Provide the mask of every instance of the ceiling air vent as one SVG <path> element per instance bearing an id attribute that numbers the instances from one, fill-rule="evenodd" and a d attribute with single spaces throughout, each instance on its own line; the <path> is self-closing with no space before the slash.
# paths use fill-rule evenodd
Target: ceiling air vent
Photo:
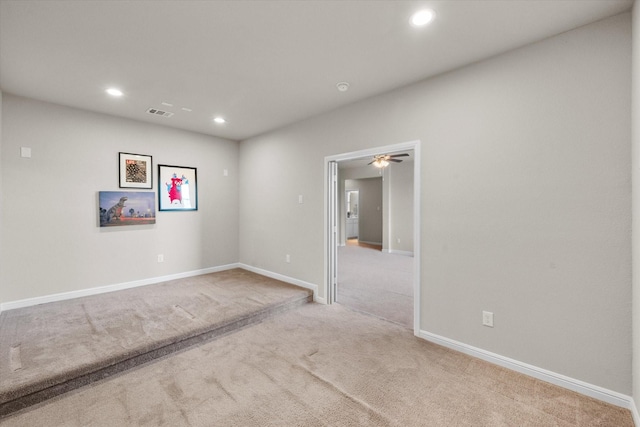
<path id="1" fill-rule="evenodd" d="M 174 113 L 161 110 L 153 108 L 149 108 L 147 111 L 147 113 L 154 115 L 165 117 L 167 117 L 168 118 L 173 116 L 175 114 Z"/>

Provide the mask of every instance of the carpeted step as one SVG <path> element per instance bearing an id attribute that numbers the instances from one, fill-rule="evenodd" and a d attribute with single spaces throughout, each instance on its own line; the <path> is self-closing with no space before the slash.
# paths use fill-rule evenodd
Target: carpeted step
<path id="1" fill-rule="evenodd" d="M 232 332 L 313 300 L 312 291 L 239 269 L 230 270 L 137 288 L 12 310 L 0 313 L 0 416 L 8 414 L 177 351 Z"/>

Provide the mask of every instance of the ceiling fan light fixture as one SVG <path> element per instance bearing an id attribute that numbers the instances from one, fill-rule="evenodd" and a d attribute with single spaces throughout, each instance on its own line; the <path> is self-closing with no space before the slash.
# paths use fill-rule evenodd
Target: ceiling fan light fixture
<path id="1" fill-rule="evenodd" d="M 382 158 L 378 158 L 372 163 L 373 165 L 374 166 L 378 168 L 383 168 L 388 166 L 389 164 L 390 163 L 386 160 Z"/>
<path id="2" fill-rule="evenodd" d="M 407 157 L 411 156 L 407 153 L 403 153 L 399 154 L 385 154 L 377 155 L 373 156 L 373 160 L 366 165 L 373 165 L 373 166 L 381 169 L 390 166 L 391 162 L 396 163 L 400 163 L 404 160 L 399 159 L 399 157 Z"/>

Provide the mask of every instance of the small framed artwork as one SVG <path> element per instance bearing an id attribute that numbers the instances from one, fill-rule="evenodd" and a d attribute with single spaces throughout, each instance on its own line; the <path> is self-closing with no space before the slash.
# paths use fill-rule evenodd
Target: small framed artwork
<path id="1" fill-rule="evenodd" d="M 197 190 L 197 172 L 196 168 L 188 167 L 165 165 L 158 165 L 158 187 L 159 211 L 166 211 L 197 210 L 198 199 Z"/>
<path id="2" fill-rule="evenodd" d="M 152 156 L 119 152 L 119 184 L 120 188 L 135 188 L 152 189 Z"/>
<path id="3" fill-rule="evenodd" d="M 132 192 L 118 191 L 99 191 L 98 198 L 99 226 L 104 227 L 134 225 L 142 225 L 155 224 L 156 220 L 155 199 L 155 193 L 151 192 L 131 191 Z"/>

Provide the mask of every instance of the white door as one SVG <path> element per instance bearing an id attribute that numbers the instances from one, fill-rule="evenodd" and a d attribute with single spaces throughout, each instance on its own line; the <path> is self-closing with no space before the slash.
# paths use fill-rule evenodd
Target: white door
<path id="1" fill-rule="evenodd" d="M 335 302 L 337 298 L 337 279 L 338 259 L 337 255 L 338 243 L 338 165 L 336 161 L 329 161 L 328 166 L 329 185 L 328 192 L 328 258 L 328 273 L 329 281 L 328 298 L 327 303 L 331 304 Z"/>

